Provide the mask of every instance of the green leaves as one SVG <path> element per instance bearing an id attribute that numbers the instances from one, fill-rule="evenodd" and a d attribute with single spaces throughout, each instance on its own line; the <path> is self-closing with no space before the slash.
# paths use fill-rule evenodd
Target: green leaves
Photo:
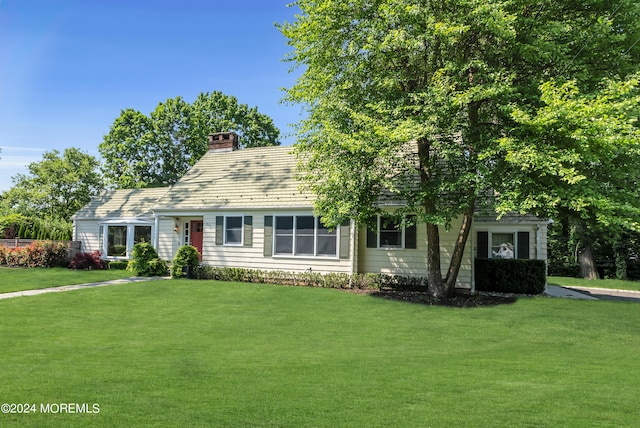
<path id="1" fill-rule="evenodd" d="M 32 163 L 28 165 L 29 174 L 18 174 L 13 178 L 14 186 L 2 194 L 2 205 L 8 211 L 32 217 L 69 221 L 72 215 L 88 202 L 95 195 L 103 188 L 103 182 L 98 170 L 98 161 L 92 156 L 76 148 L 67 148 L 62 154 L 56 150 L 45 152 L 41 161 Z"/>
<path id="2" fill-rule="evenodd" d="M 257 108 L 251 108 L 244 104 L 240 104 L 236 98 L 219 92 L 200 93 L 194 102 L 190 104 L 178 97 L 159 103 L 155 110 L 148 116 L 132 109 L 123 110 L 98 148 L 104 160 L 103 173 L 110 186 L 121 188 L 158 187 L 170 185 L 174 183 L 207 152 L 208 135 L 215 132 L 236 131 L 240 136 L 240 140 L 243 147 L 278 145 L 279 131 L 275 126 L 271 118 L 258 112 Z"/>

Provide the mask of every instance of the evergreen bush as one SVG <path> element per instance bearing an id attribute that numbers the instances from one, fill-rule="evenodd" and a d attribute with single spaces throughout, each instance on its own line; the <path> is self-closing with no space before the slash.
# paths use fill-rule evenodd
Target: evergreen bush
<path id="1" fill-rule="evenodd" d="M 190 245 L 185 245 L 179 248 L 173 260 L 171 268 L 171 278 L 178 278 L 186 276 L 189 277 L 193 277 L 196 268 L 199 264 L 199 254 L 196 248 Z"/>
<path id="2" fill-rule="evenodd" d="M 543 293 L 545 289 L 546 281 L 546 262 L 543 260 L 519 259 L 475 259 L 475 283 L 477 291 L 481 291 L 535 295 Z"/>
<path id="3" fill-rule="evenodd" d="M 167 274 L 167 265 L 165 261 L 159 259 L 157 252 L 149 242 L 141 242 L 134 245 L 132 252 L 132 258 L 128 263 L 127 270 L 134 272 L 137 276 L 163 276 Z"/>

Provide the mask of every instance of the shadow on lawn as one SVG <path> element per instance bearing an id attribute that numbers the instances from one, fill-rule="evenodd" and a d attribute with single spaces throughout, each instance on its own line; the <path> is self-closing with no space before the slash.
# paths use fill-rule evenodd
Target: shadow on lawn
<path id="1" fill-rule="evenodd" d="M 387 290 L 374 291 L 370 293 L 371 296 L 385 299 L 403 301 L 409 303 L 414 303 L 435 306 L 443 306 L 465 308 L 469 308 L 487 306 L 493 306 L 505 304 L 511 304 L 517 301 L 517 297 L 478 294 L 474 295 L 459 294 L 447 299 L 433 299 L 424 292 Z"/>

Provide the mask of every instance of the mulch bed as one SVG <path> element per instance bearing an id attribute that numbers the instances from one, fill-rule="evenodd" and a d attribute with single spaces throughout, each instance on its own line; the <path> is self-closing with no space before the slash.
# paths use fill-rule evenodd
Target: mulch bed
<path id="1" fill-rule="evenodd" d="M 426 292 L 414 291 L 382 290 L 348 290 L 360 294 L 368 294 L 374 297 L 411 303 L 428 305 L 433 306 L 441 306 L 465 308 L 488 306 L 494 306 L 504 304 L 510 304 L 517 301 L 517 296 L 513 295 L 483 294 L 476 294 L 472 295 L 466 294 L 460 294 L 444 299 L 432 299 Z"/>

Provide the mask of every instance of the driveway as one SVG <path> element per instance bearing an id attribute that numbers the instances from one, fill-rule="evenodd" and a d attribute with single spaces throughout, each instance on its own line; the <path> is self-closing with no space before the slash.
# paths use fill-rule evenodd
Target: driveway
<path id="1" fill-rule="evenodd" d="M 546 293 L 551 296 L 591 300 L 631 301 L 640 303 L 640 292 L 636 291 L 623 290 L 585 287 L 564 287 L 552 285 L 548 285 Z"/>

